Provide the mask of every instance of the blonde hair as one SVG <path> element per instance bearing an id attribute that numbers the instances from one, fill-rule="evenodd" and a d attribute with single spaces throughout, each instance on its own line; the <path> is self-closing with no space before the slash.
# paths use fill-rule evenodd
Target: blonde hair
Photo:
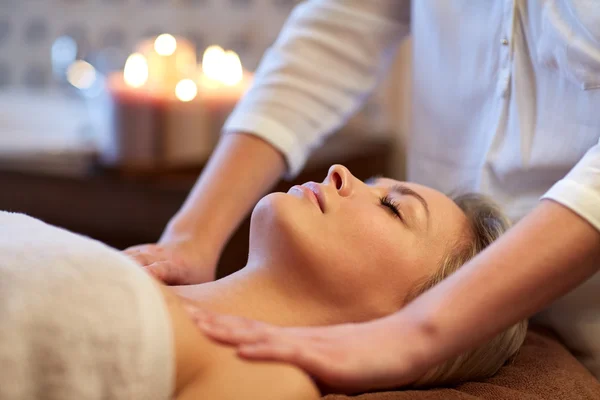
<path id="1" fill-rule="evenodd" d="M 468 236 L 461 238 L 443 260 L 437 272 L 416 285 L 406 298 L 407 303 L 445 279 L 498 238 L 510 227 L 510 222 L 497 205 L 487 197 L 479 194 L 467 194 L 452 198 L 465 214 L 469 222 L 469 229 Z M 499 334 L 486 343 L 445 362 L 433 368 L 411 385 L 415 387 L 436 386 L 452 384 L 489 377 L 493 375 L 506 363 L 515 357 L 524 340 L 527 329 L 527 319 L 517 323 Z"/>

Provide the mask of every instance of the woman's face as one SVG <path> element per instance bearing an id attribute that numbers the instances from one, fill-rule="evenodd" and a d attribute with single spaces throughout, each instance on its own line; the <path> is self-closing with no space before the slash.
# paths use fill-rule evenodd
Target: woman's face
<path id="1" fill-rule="evenodd" d="M 418 280 L 430 276 L 455 244 L 462 239 L 467 231 L 467 218 L 453 201 L 438 191 L 420 185 L 381 178 L 363 182 L 357 179 L 343 166 L 333 165 L 322 184 L 311 182 L 291 188 L 287 193 L 273 193 L 262 199 L 253 211 L 251 233 L 251 256 L 268 257 L 270 261 L 298 271 L 317 293 L 324 295 L 353 320 L 365 320 L 392 313 L 402 306 L 408 292 Z"/>

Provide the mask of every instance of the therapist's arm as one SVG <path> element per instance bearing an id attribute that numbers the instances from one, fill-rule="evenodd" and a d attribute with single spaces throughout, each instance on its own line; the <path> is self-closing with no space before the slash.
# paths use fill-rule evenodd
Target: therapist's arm
<path id="1" fill-rule="evenodd" d="M 533 314 L 576 287 L 597 272 L 600 266 L 600 231 L 579 215 L 568 208 L 551 200 L 543 200 L 540 205 L 502 238 L 434 290 L 427 293 L 408 307 L 406 311 L 390 318 L 392 324 L 400 323 L 407 319 L 420 321 L 416 326 L 426 334 L 424 351 L 419 362 L 427 365 L 442 361 L 490 338 L 507 327 Z"/>
<path id="2" fill-rule="evenodd" d="M 518 320 L 531 316 L 585 281 L 600 269 L 600 142 L 590 149 L 571 171 L 545 194 L 539 206 L 521 221 L 503 237 L 462 269 L 451 280 L 416 303 L 412 310 L 418 312 L 425 309 L 427 317 L 424 323 L 435 339 L 442 341 L 433 349 L 439 356 L 428 355 L 440 360 L 467 348 L 470 343 L 477 344 Z M 443 312 L 439 305 L 443 303 L 450 307 Z"/>
<path id="3" fill-rule="evenodd" d="M 390 65 L 397 46 L 409 30 L 410 0 L 311 0 L 296 7 L 274 45 L 266 53 L 255 75 L 254 84 L 224 126 L 224 134 L 214 154 L 187 201 L 169 224 L 158 244 L 136 246 L 125 251 L 159 278 L 170 284 L 200 283 L 213 279 L 217 260 L 228 239 L 259 198 L 282 176 L 292 177 L 299 173 L 312 150 L 320 145 L 326 136 L 338 129 L 364 102 Z"/>

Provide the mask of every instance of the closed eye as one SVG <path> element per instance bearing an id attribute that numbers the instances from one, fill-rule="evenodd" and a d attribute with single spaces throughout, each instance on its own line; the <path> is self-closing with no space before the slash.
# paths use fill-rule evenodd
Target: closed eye
<path id="1" fill-rule="evenodd" d="M 382 206 L 387 207 L 393 215 L 399 219 L 404 223 L 405 223 L 405 219 L 400 211 L 398 204 L 392 200 L 389 196 L 388 197 L 387 195 L 380 198 L 380 202 Z"/>

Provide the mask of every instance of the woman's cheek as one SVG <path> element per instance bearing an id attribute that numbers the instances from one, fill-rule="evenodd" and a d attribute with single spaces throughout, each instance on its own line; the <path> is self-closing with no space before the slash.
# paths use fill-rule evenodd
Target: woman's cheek
<path id="1" fill-rule="evenodd" d="M 368 259 L 386 259 L 395 258 L 398 254 L 400 249 L 405 248 L 405 239 L 402 234 L 398 229 L 393 229 L 388 223 L 388 221 L 382 221 L 376 217 L 366 221 L 359 226 L 355 227 L 356 236 L 354 242 L 357 249 L 361 249 L 361 252 L 368 254 Z"/>

